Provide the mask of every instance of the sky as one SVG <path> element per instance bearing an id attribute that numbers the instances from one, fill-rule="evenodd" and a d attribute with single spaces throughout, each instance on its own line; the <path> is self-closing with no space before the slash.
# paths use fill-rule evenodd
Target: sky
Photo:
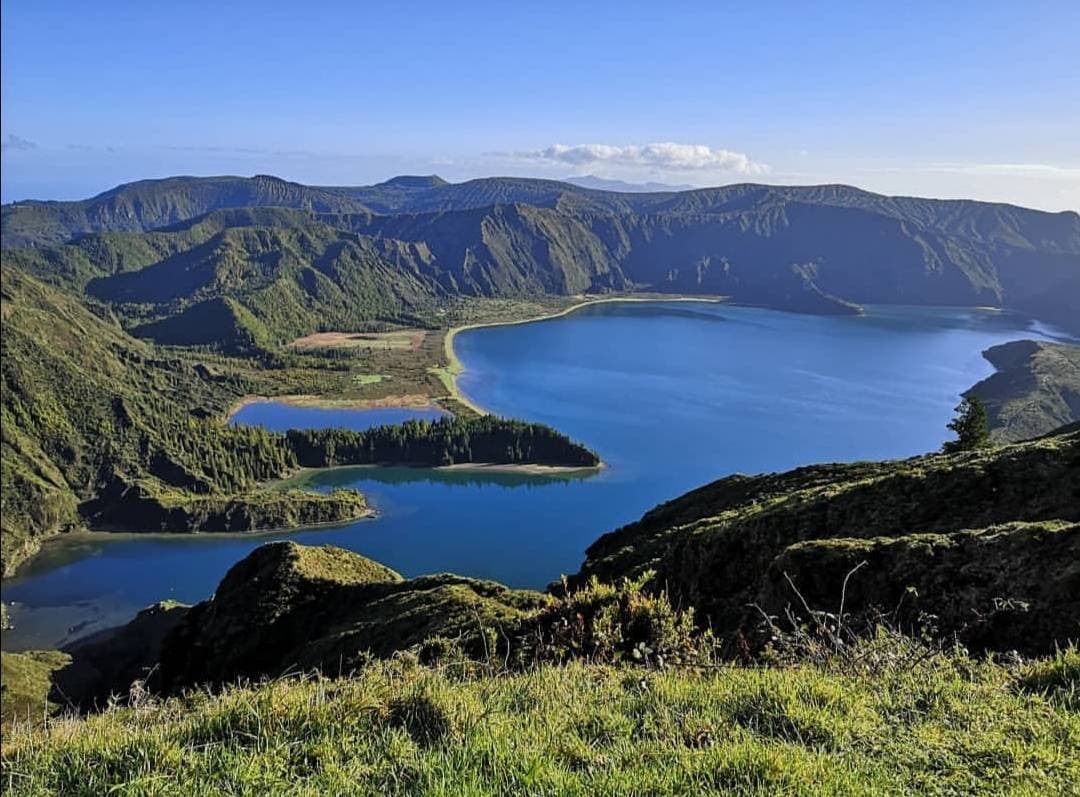
<path id="1" fill-rule="evenodd" d="M 785 3 L 665 2 L 367 2 L 70 2 L 3 0 L 0 82 L 1 199 L 83 199 L 126 181 L 179 174 L 273 174 L 308 184 L 365 185 L 399 174 L 436 174 L 453 181 L 498 174 L 560 178 L 577 175 L 702 186 L 751 181 L 790 184 L 847 183 L 883 193 L 1005 201 L 1054 211 L 1080 207 L 1080 2 Z"/>

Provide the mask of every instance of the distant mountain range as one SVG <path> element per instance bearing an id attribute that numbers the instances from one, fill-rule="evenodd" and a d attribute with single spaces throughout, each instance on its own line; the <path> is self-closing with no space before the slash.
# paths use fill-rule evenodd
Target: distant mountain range
<path id="1" fill-rule="evenodd" d="M 729 295 L 736 301 L 811 312 L 855 313 L 864 302 L 1005 307 L 1080 332 L 1080 217 L 1074 212 L 1048 213 L 1004 204 L 884 196 L 841 185 L 799 187 L 747 184 L 684 191 L 614 192 L 547 180 L 493 177 L 453 184 L 434 176 L 403 176 L 369 187 L 310 187 L 267 176 L 170 179 L 133 182 L 80 202 L 21 202 L 2 206 L 4 260 L 53 283 L 84 289 L 102 301 L 138 307 L 149 335 L 171 337 L 187 323 L 169 320 L 228 307 L 274 333 L 312 332 L 318 322 L 349 326 L 370 318 L 395 318 L 450 295 L 517 297 L 549 293 L 632 291 Z"/>
<path id="2" fill-rule="evenodd" d="M 695 186 L 685 184 L 675 185 L 657 182 L 633 183 L 615 179 L 607 179 L 592 175 L 565 177 L 564 182 L 580 187 L 601 190 L 617 192 L 634 193 L 665 192 L 694 190 Z"/>

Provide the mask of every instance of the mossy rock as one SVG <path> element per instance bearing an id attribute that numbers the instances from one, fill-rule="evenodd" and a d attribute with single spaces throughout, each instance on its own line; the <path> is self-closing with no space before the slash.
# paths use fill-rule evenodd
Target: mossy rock
<path id="1" fill-rule="evenodd" d="M 196 606 L 164 643 L 161 665 L 161 688 L 169 692 L 197 684 L 216 684 L 243 678 L 275 677 L 289 672 L 319 670 L 334 675 L 352 670 L 370 656 L 385 656 L 418 645 L 431 636 L 463 637 L 515 622 L 548 602 L 540 593 L 512 590 L 493 583 L 444 574 L 405 580 L 392 570 L 352 552 L 332 547 L 313 548 L 282 541 L 261 547 L 229 570 L 213 598 Z"/>
<path id="2" fill-rule="evenodd" d="M 968 453 L 917 457 L 905 460 L 809 466 L 784 473 L 751 477 L 736 475 L 707 485 L 652 510 L 639 521 L 602 537 L 589 548 L 581 573 L 571 582 L 580 584 L 593 575 L 609 582 L 655 569 L 656 583 L 665 585 L 677 605 L 694 606 L 702 623 L 733 638 L 761 619 L 750 607 L 763 589 L 774 560 L 793 545 L 817 540 L 893 538 L 922 533 L 949 534 L 1012 523 L 1073 522 L 1080 520 L 1080 430 L 1074 424 L 1054 434 L 1021 443 Z M 995 582 L 1004 597 L 1024 592 L 1032 576 L 1013 568 Z M 1051 629 L 1043 621 L 1029 639 L 1037 647 L 1054 638 L 1064 640 L 1076 632 L 1072 623 Z M 902 569 L 877 602 L 881 604 L 909 581 Z M 1018 628 L 998 640 L 1011 647 L 1023 634 Z M 811 608 L 834 609 L 839 596 L 838 583 L 825 605 Z M 1028 558 L 1040 558 L 1042 542 L 1034 541 Z M 992 634 L 981 643 L 996 645 Z"/>
<path id="3" fill-rule="evenodd" d="M 842 596 L 847 625 L 858 628 L 882 620 L 919 633 L 921 624 L 931 623 L 936 635 L 955 637 L 974 649 L 1015 649 L 1025 653 L 1047 653 L 1068 640 L 1080 639 L 1080 523 L 1045 523 L 1017 523 L 949 534 L 919 534 L 893 538 L 815 540 L 799 543 L 784 550 L 769 566 L 756 602 L 766 612 L 783 617 L 789 609 L 798 619 L 807 620 L 803 602 L 815 609 L 838 613 Z"/>

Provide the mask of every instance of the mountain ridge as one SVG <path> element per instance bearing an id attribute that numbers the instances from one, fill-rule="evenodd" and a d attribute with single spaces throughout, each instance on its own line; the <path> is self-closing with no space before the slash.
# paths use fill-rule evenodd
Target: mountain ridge
<path id="1" fill-rule="evenodd" d="M 175 318 L 201 301 L 228 299 L 246 306 L 278 338 L 321 331 L 320 323 L 351 329 L 361 322 L 398 320 L 449 296 L 512 298 L 619 291 L 725 295 L 738 302 L 806 312 L 850 314 L 866 303 L 1005 307 L 1080 332 L 1080 217 L 983 203 L 886 197 L 841 186 L 794 188 L 746 184 L 678 193 L 624 194 L 579 189 L 553 181 L 490 178 L 457 185 L 408 176 L 401 184 L 355 189 L 316 189 L 260 178 L 269 202 L 290 201 L 300 206 L 225 207 L 176 221 L 178 201 L 163 202 L 170 223 L 149 231 L 89 232 L 57 247 L 4 249 L 4 258 L 40 277 L 139 310 L 147 324 Z M 280 275 L 297 284 L 275 290 L 275 311 L 260 310 L 251 293 L 251 275 Z M 190 283 L 192 258 L 202 258 L 205 275 Z M 220 244 L 197 254 L 217 234 Z M 217 284 L 211 296 L 199 286 Z"/>

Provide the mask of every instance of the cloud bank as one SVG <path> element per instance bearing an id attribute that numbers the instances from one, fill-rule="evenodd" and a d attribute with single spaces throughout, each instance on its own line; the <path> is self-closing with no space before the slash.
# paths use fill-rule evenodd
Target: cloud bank
<path id="1" fill-rule="evenodd" d="M 629 168 L 647 168 L 662 171 L 688 172 L 692 171 L 729 172 L 747 175 L 758 175 L 769 171 L 769 165 L 752 160 L 747 154 L 720 148 L 714 148 L 707 145 L 670 142 L 661 142 L 642 145 L 583 144 L 579 145 L 554 144 L 544 149 L 515 153 L 517 157 L 529 160 L 573 166 L 607 165 Z"/>
<path id="2" fill-rule="evenodd" d="M 1075 181 L 1080 179 L 1080 168 L 1040 163 L 977 163 L 973 164 L 955 163 L 944 163 L 930 165 L 927 170 L 946 172 L 951 173 L 1006 176 L 1010 177 L 1015 176 Z"/>

